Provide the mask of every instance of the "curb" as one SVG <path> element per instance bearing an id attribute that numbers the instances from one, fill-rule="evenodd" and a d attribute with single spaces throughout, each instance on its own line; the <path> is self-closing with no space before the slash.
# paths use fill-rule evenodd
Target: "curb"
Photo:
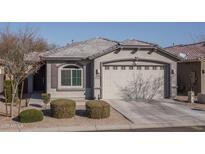
<path id="1" fill-rule="evenodd" d="M 131 126 L 127 124 L 128 125 L 99 125 L 95 126 L 97 125 L 87 126 L 74 126 L 60 127 L 44 128 L 27 128 L 15 129 L 11 129 L 7 131 L 24 132 L 79 132 L 96 131 L 100 131 L 113 130 L 130 129 L 131 129 Z"/>

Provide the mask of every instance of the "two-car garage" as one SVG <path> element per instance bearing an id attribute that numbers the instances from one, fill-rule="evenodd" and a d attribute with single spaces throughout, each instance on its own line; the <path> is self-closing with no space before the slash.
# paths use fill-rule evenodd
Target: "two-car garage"
<path id="1" fill-rule="evenodd" d="M 124 97 L 124 93 L 128 93 L 128 88 L 135 87 L 131 84 L 135 84 L 138 93 L 144 90 L 147 96 L 150 95 L 155 95 L 153 96 L 155 99 L 169 97 L 170 95 L 170 74 L 169 65 L 150 62 L 139 62 L 136 64 L 132 62 L 134 61 L 122 61 L 120 62 L 114 62 L 105 63 L 102 67 L 102 98 L 111 99 L 125 99 Z M 156 87 L 158 83 L 160 83 L 160 85 L 157 89 L 152 87 Z M 156 80 L 161 80 L 160 82 L 156 82 Z M 141 91 L 139 89 L 140 85 L 141 87 Z M 135 90 L 132 90 L 132 94 L 133 92 Z M 159 90 L 158 93 L 156 90 Z"/>

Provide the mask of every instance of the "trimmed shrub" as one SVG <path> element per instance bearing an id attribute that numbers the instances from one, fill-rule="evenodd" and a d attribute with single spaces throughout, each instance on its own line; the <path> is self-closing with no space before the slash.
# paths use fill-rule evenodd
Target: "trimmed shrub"
<path id="1" fill-rule="evenodd" d="M 12 98 L 12 88 L 11 81 L 9 80 L 5 80 L 4 83 L 4 94 L 5 98 L 9 104 L 10 102 L 11 104 Z"/>
<path id="2" fill-rule="evenodd" d="M 76 103 L 75 101 L 67 99 L 59 99 L 51 101 L 50 105 L 51 111 L 51 116 L 57 118 L 71 118 L 75 115 Z"/>
<path id="3" fill-rule="evenodd" d="M 94 100 L 86 102 L 86 112 L 89 118 L 98 119 L 106 118 L 110 116 L 110 106 L 107 102 L 100 100 Z"/>
<path id="4" fill-rule="evenodd" d="M 45 104 L 48 104 L 50 101 L 50 97 L 51 97 L 50 93 L 42 93 L 41 96 L 42 99 Z"/>
<path id="5" fill-rule="evenodd" d="M 42 121 L 43 119 L 43 115 L 42 111 L 35 109 L 28 109 L 23 111 L 19 114 L 18 118 L 19 116 L 19 121 L 23 123 L 29 123 L 33 122 Z"/>

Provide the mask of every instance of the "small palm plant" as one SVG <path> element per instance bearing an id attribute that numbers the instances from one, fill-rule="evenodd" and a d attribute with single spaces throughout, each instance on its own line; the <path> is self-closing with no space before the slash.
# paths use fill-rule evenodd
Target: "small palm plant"
<path id="1" fill-rule="evenodd" d="M 51 97 L 50 93 L 42 93 L 41 96 L 43 101 L 45 105 L 45 109 L 47 109 L 47 105 L 50 101 L 50 95 Z"/>

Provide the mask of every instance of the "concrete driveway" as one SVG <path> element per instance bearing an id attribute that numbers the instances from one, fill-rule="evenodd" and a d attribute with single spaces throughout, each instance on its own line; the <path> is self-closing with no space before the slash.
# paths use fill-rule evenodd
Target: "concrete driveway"
<path id="1" fill-rule="evenodd" d="M 205 111 L 192 110 L 192 109 L 184 104 L 167 99 L 163 100 L 149 103 L 143 102 L 128 102 L 121 100 L 107 100 L 111 105 L 111 106 L 122 114 L 128 119 L 133 122 L 133 125 L 137 126 L 134 128 L 142 128 L 163 127 L 173 127 L 188 126 L 192 126 L 205 125 Z"/>

